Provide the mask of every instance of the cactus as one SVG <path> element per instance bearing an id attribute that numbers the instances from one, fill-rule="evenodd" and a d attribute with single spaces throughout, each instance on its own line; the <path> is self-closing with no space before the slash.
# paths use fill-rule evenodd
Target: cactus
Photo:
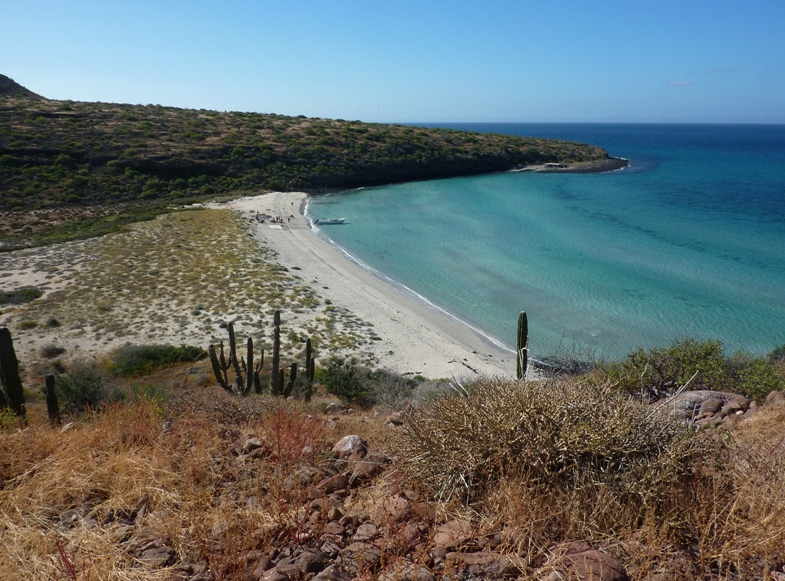
<path id="1" fill-rule="evenodd" d="M 240 394 L 244 393 L 245 386 L 242 374 L 242 369 L 237 357 L 236 346 L 233 323 L 229 322 L 227 326 L 229 335 L 230 347 L 230 363 L 234 369 L 235 375 L 234 387 L 236 392 Z"/>
<path id="2" fill-rule="evenodd" d="M 280 330 L 281 320 L 280 311 L 276 310 L 274 314 L 274 331 L 273 352 L 272 369 L 271 373 L 272 381 L 272 395 L 277 396 L 280 394 L 283 388 L 283 381 L 282 376 L 279 372 L 280 362 Z"/>
<path id="3" fill-rule="evenodd" d="M 244 393 L 249 394 L 254 386 L 254 373 L 253 350 L 253 341 L 250 336 L 247 341 L 247 350 L 246 365 L 247 375 L 246 379 L 247 381 Z"/>
<path id="4" fill-rule="evenodd" d="M 45 377 L 46 393 L 46 400 L 48 416 L 50 422 L 52 426 L 60 425 L 61 421 L 58 400 L 55 391 L 55 378 L 52 374 Z"/>
<path id="5" fill-rule="evenodd" d="M 220 361 L 216 352 L 215 346 L 211 344 L 208 349 L 209 357 L 215 377 L 221 387 L 230 392 L 231 392 L 231 388 L 229 387 L 227 375 L 228 365 L 225 360 L 224 353 L 223 344 L 221 341 L 220 348 L 221 350 Z"/>
<path id="6" fill-rule="evenodd" d="M 291 364 L 289 380 L 285 389 L 283 392 L 283 397 L 289 397 L 293 391 L 297 375 L 298 366 L 296 362 Z"/>
<path id="7" fill-rule="evenodd" d="M 525 380 L 528 363 L 528 324 L 526 312 L 520 312 L 518 320 L 517 345 L 517 380 Z"/>
<path id="8" fill-rule="evenodd" d="M 18 371 L 18 364 L 10 332 L 5 326 L 0 329 L 0 382 L 4 391 L 3 404 L 8 406 L 16 415 L 24 418 L 26 415 L 25 403 L 22 383 Z"/>
<path id="9" fill-rule="evenodd" d="M 305 369 L 306 377 L 309 382 L 314 382 L 314 360 L 312 356 L 312 342 L 310 338 L 307 338 L 306 344 L 305 361 Z"/>

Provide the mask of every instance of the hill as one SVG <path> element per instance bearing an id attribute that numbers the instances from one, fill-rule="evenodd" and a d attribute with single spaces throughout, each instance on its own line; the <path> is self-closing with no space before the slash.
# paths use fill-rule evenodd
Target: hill
<path id="1" fill-rule="evenodd" d="M 43 98 L 20 85 L 5 75 L 0 74 L 0 97 L 11 95 L 17 95 L 29 98 L 39 99 Z"/>
<path id="2" fill-rule="evenodd" d="M 270 190 L 299 190 L 311 193 L 389 183 L 503 171 L 544 162 L 613 162 L 602 149 L 588 145 L 551 140 L 418 127 L 269 114 L 182 109 L 159 106 L 45 100 L 3 76 L 0 105 L 0 210 L 12 211 L 158 201 Z"/>

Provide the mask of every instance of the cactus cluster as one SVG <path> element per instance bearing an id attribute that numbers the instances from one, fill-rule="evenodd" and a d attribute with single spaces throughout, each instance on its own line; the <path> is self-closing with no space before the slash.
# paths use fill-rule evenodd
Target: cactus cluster
<path id="1" fill-rule="evenodd" d="M 223 342 L 219 345 L 220 353 L 212 343 L 208 349 L 209 356 L 214 374 L 220 386 L 231 393 L 236 393 L 244 395 L 250 393 L 252 389 L 258 394 L 262 393 L 261 373 L 264 362 L 264 352 L 262 348 L 260 361 L 255 364 L 253 342 L 252 338 L 248 338 L 247 343 L 246 357 L 238 362 L 236 352 L 236 346 L 233 323 L 228 323 L 227 327 L 229 335 L 229 359 L 226 359 Z M 281 314 L 277 309 L 274 314 L 274 328 L 273 351 L 271 369 L 271 395 L 276 396 L 289 397 L 293 392 L 298 374 L 298 363 L 291 364 L 287 382 L 285 369 L 280 365 L 281 339 Z M 305 376 L 309 384 L 313 382 L 315 373 L 315 360 L 312 355 L 312 343 L 309 337 L 306 344 Z M 230 385 L 228 373 L 230 368 L 234 370 L 235 375 L 233 385 Z"/>

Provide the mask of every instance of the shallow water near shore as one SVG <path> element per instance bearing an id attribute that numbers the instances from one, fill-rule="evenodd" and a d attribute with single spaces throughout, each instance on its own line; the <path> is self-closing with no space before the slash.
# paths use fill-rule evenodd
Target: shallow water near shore
<path id="1" fill-rule="evenodd" d="M 528 311 L 531 351 L 535 357 L 546 357 L 561 349 L 615 358 L 637 347 L 661 346 L 688 336 L 722 340 L 729 351 L 740 349 L 762 354 L 785 342 L 785 162 L 785 126 L 557 124 L 455 124 L 453 128 L 575 140 L 602 146 L 612 155 L 631 159 L 629 169 L 602 174 L 550 174 L 510 173 L 393 185 L 313 198 L 308 206 L 311 217 L 346 217 L 346 225 L 322 226 L 322 233 L 367 265 L 386 274 L 463 320 L 509 345 L 513 344 L 518 311 Z"/>

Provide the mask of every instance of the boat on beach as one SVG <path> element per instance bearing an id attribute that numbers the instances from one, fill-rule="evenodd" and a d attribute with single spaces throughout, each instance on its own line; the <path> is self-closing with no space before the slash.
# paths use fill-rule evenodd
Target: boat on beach
<path id="1" fill-rule="evenodd" d="M 325 225 L 344 224 L 345 222 L 345 218 L 339 218 L 335 219 L 317 219 L 314 223 L 317 225 Z"/>

